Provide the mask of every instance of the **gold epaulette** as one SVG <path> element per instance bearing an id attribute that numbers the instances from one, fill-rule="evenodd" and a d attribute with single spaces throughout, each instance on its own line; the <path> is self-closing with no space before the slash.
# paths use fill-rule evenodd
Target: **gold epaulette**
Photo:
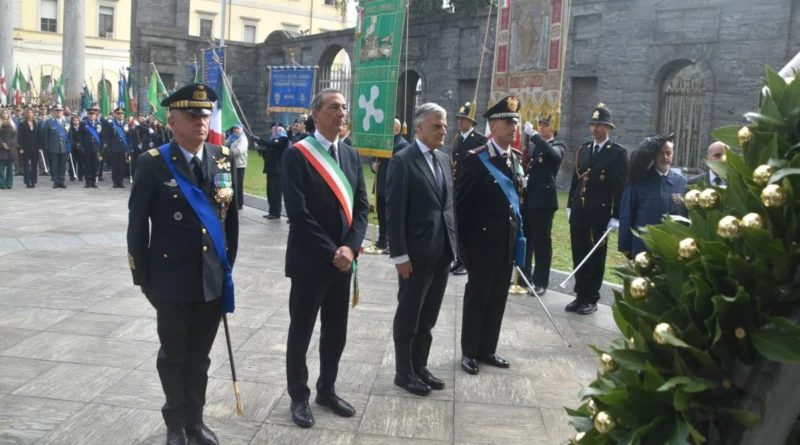
<path id="1" fill-rule="evenodd" d="M 133 256 L 129 253 L 128 254 L 128 258 L 129 266 L 131 270 L 136 270 L 135 263 Z"/>
<path id="2" fill-rule="evenodd" d="M 157 149 L 153 148 L 153 149 L 148 150 L 148 152 L 152 157 L 156 157 L 160 155 L 160 151 Z"/>
<path id="3" fill-rule="evenodd" d="M 523 155 L 522 151 L 514 147 L 512 147 L 511 150 L 513 153 L 520 157 L 524 156 Z"/>
<path id="4" fill-rule="evenodd" d="M 469 156 L 473 156 L 478 154 L 488 149 L 488 145 L 483 145 L 481 146 L 467 151 L 467 155 Z"/>
<path id="5" fill-rule="evenodd" d="M 221 152 L 223 156 L 229 156 L 230 152 L 228 147 L 223 146 L 222 148 L 221 146 Z"/>

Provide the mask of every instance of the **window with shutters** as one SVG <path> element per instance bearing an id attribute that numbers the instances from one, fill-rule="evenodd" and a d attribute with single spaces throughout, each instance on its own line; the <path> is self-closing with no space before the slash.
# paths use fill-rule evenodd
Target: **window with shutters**
<path id="1" fill-rule="evenodd" d="M 243 28 L 243 42 L 254 43 L 256 42 L 257 27 L 253 24 L 245 24 Z"/>
<path id="2" fill-rule="evenodd" d="M 98 33 L 99 37 L 104 38 L 114 38 L 114 8 L 109 6 L 99 6 L 98 29 Z"/>
<path id="3" fill-rule="evenodd" d="M 58 32 L 58 0 L 40 0 L 40 31 L 45 32 L 50 32 L 54 33 Z"/>
<path id="4" fill-rule="evenodd" d="M 212 36 L 213 20 L 209 19 L 205 19 L 201 18 L 200 21 L 200 29 L 199 33 L 201 38 L 210 39 Z"/>

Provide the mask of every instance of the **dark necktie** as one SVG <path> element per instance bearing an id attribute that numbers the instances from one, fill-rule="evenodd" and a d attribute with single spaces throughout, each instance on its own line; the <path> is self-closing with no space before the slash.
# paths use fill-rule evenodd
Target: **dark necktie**
<path id="1" fill-rule="evenodd" d="M 328 151 L 329 151 L 330 156 L 331 156 L 336 164 L 339 165 L 338 157 L 336 152 L 334 144 L 331 144 Z"/>
<path id="2" fill-rule="evenodd" d="M 439 188 L 439 193 L 442 198 L 445 194 L 445 184 L 443 176 L 439 162 L 436 156 L 434 151 L 429 151 L 432 161 L 433 168 L 436 182 Z"/>
<path id="3" fill-rule="evenodd" d="M 204 184 L 204 175 L 203 173 L 200 159 L 196 156 L 194 156 L 191 161 L 193 172 L 197 180 L 198 186 L 202 187 Z"/>
<path id="4" fill-rule="evenodd" d="M 716 176 L 713 180 L 712 183 L 717 186 L 719 186 L 723 183 L 722 182 L 720 177 Z"/>

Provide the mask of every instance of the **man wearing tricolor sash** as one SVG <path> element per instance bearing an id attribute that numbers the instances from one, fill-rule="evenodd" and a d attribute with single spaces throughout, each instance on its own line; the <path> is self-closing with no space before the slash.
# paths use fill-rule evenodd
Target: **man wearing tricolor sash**
<path id="1" fill-rule="evenodd" d="M 353 148 L 339 140 L 339 132 L 345 127 L 347 104 L 338 90 L 326 89 L 312 99 L 312 115 L 316 125 L 314 134 L 284 151 L 281 176 L 285 208 L 291 223 L 287 247 L 285 271 L 292 283 L 289 304 L 291 322 L 288 337 L 286 364 L 287 379 L 293 422 L 306 429 L 315 423 L 309 404 L 310 394 L 306 356 L 318 313 L 320 313 L 322 328 L 320 340 L 320 375 L 316 385 L 316 403 L 331 408 L 337 415 L 348 417 L 355 415 L 354 408 L 335 393 L 335 386 L 339 361 L 345 346 L 351 281 L 357 273 L 357 257 L 366 231 L 369 206 L 360 158 Z"/>
<path id="2" fill-rule="evenodd" d="M 161 346 L 157 359 L 157 368 L 166 399 L 162 412 L 167 428 L 167 445 L 185 445 L 190 437 L 200 445 L 218 445 L 218 439 L 202 421 L 210 363 L 209 354 L 223 314 L 234 311 L 232 268 L 237 254 L 239 226 L 235 190 L 233 179 L 236 163 L 228 148 L 206 143 L 211 112 L 217 94 L 206 84 L 191 84 L 180 89 L 160 103 L 170 109 L 169 124 L 176 135 L 172 143 L 143 152 L 139 158 L 129 202 L 128 259 L 133 279 L 156 310 L 158 334 Z"/>

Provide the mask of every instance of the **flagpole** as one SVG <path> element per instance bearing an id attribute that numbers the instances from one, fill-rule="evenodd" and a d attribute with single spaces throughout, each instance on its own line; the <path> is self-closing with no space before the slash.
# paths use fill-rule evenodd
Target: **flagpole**
<path id="1" fill-rule="evenodd" d="M 494 1 L 490 1 L 488 10 L 485 34 L 481 56 L 481 61 L 480 61 L 478 74 L 476 80 L 476 85 L 469 117 L 474 121 L 478 107 L 477 106 L 479 88 L 484 60 L 487 47 L 489 30 L 491 22 L 491 17 Z M 498 3 L 498 15 L 499 13 L 499 5 Z"/>
<path id="2" fill-rule="evenodd" d="M 228 90 L 229 95 L 233 100 L 241 112 L 241 118 L 243 119 L 246 131 L 252 136 L 254 135 L 252 132 L 248 122 L 247 123 L 246 117 L 244 111 L 239 102 L 228 79 L 220 60 L 212 44 L 211 52 L 212 50 L 212 55 L 219 66 L 222 73 L 223 81 L 227 90 Z"/>

